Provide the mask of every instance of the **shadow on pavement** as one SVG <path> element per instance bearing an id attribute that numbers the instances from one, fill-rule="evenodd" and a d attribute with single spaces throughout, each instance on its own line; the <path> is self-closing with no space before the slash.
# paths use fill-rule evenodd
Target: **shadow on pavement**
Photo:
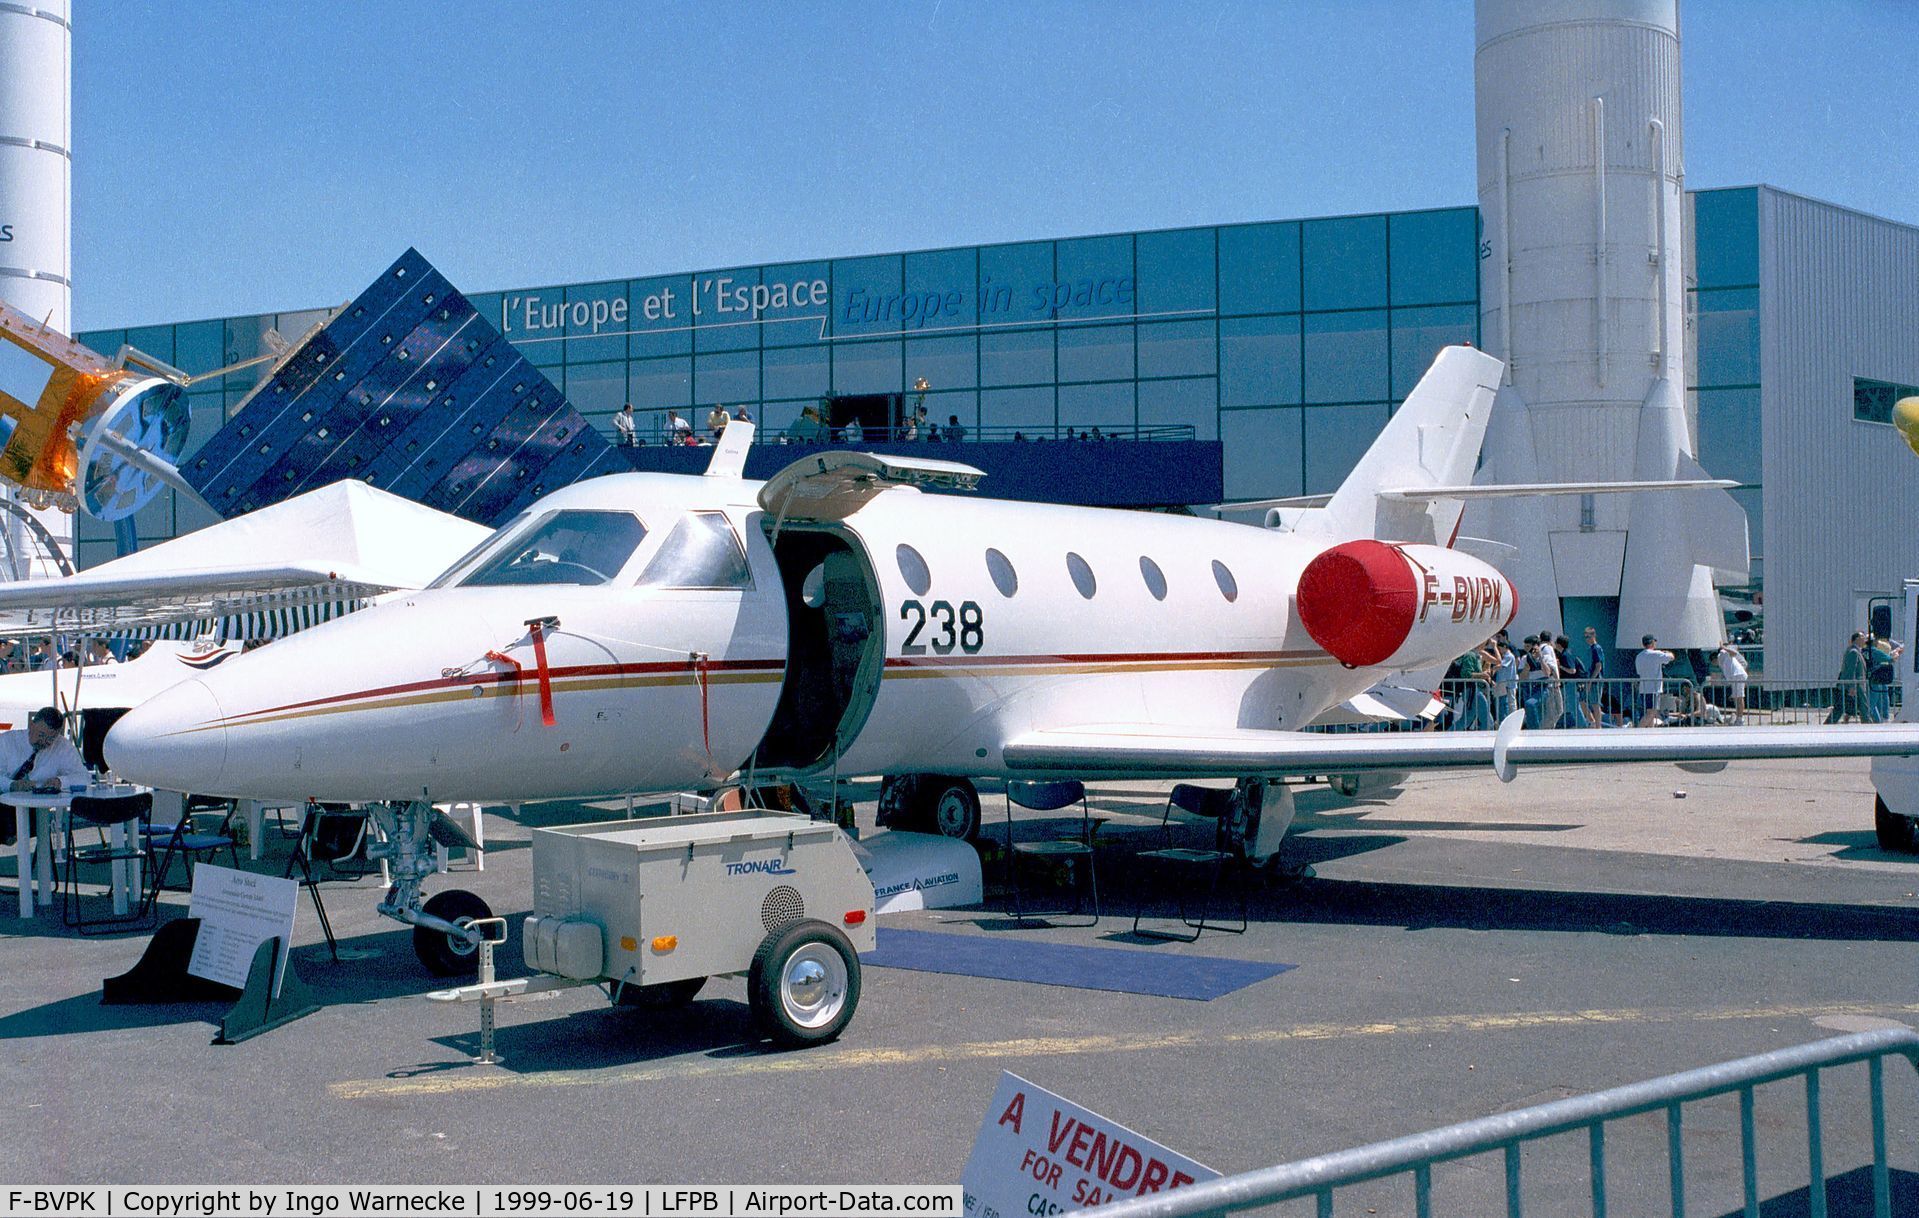
<path id="1" fill-rule="evenodd" d="M 1838 859 L 1898 862 L 1919 868 L 1919 854 L 1891 852 L 1879 848 L 1876 833 L 1872 830 L 1833 831 L 1788 840 L 1803 844 L 1840 846 L 1833 856 Z"/>
<path id="2" fill-rule="evenodd" d="M 557 1071 L 590 1071 L 636 1065 L 695 1053 L 715 1060 L 754 1056 L 775 1051 L 754 1030 L 747 1004 L 732 999 L 698 999 L 682 1008 L 650 1011 L 606 1005 L 553 1018 L 500 1026 L 495 1032 L 495 1051 L 502 1059 L 496 1067 L 518 1075 Z M 461 1060 L 418 1064 L 389 1071 L 388 1078 L 404 1078 L 456 1071 L 472 1065 L 481 1045 L 478 1032 L 435 1038 L 435 1042 L 461 1055 Z"/>
<path id="3" fill-rule="evenodd" d="M 1842 1175 L 1829 1177 L 1827 1181 L 1827 1214 L 1832 1218 L 1868 1218 L 1875 1213 L 1871 1167 L 1862 1166 Z M 1897 1169 L 1889 1169 L 1890 1215 L 1919 1215 L 1919 1174 Z M 1758 1209 L 1762 1218 L 1809 1218 L 1812 1213 L 1810 1187 L 1802 1188 L 1764 1200 Z M 1739 1218 L 1744 1212 L 1743 1207 L 1726 1212 L 1718 1218 Z"/>

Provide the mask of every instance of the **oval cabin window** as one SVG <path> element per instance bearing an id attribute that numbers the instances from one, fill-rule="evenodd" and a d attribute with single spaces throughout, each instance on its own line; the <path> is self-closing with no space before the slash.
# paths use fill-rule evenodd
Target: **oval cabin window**
<path id="1" fill-rule="evenodd" d="M 1151 558 L 1142 556 L 1139 561 L 1142 578 L 1148 590 L 1155 600 L 1163 601 L 1167 595 L 1168 585 L 1162 570 Z"/>
<path id="2" fill-rule="evenodd" d="M 1215 560 L 1211 563 L 1213 574 L 1222 596 L 1230 603 L 1236 601 L 1238 594 L 1237 584 L 1235 578 L 1229 569 L 1221 561 Z"/>
<path id="3" fill-rule="evenodd" d="M 930 588 L 930 572 L 922 556 L 911 545 L 901 544 L 896 549 L 896 558 L 901 575 L 908 586 L 916 595 L 924 596 Z"/>
<path id="4" fill-rule="evenodd" d="M 1069 553 L 1066 557 L 1066 564 L 1074 585 L 1082 597 L 1090 600 L 1095 596 L 1097 588 L 1095 576 L 1089 564 L 1082 557 L 1075 553 Z"/>
<path id="5" fill-rule="evenodd" d="M 1017 574 L 1009 559 L 999 550 L 990 548 L 985 553 L 986 565 L 993 583 L 1002 596 L 1010 598 L 1016 594 L 1018 587 Z"/>

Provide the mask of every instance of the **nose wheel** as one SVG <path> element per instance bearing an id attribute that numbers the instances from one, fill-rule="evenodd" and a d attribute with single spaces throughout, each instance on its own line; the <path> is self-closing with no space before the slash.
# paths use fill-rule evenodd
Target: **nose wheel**
<path id="1" fill-rule="evenodd" d="M 430 845 L 455 827 L 425 801 L 372 804 L 369 809 L 385 840 L 368 845 L 367 858 L 384 863 L 390 871 L 391 885 L 378 908 L 381 914 L 413 926 L 414 951 L 429 972 L 440 977 L 471 974 L 477 971 L 480 937 L 469 929 L 473 922 L 492 917 L 490 907 L 474 893 L 452 889 L 423 900 L 422 884 L 436 872 Z"/>
<path id="2" fill-rule="evenodd" d="M 465 934 L 439 930 L 423 925 L 415 925 L 413 933 L 413 944 L 417 955 L 427 970 L 437 976 L 456 976 L 475 972 L 478 964 L 478 945 Z M 425 902 L 422 912 L 465 930 L 472 922 L 492 917 L 490 907 L 475 894 L 462 890 L 450 890 L 437 894 Z"/>

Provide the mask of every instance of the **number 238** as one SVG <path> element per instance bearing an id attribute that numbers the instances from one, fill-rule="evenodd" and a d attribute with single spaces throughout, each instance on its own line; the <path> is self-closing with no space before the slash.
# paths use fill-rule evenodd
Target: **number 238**
<path id="1" fill-rule="evenodd" d="M 949 601 L 935 601 L 929 607 L 916 600 L 906 600 L 900 606 L 900 620 L 911 623 L 911 628 L 901 644 L 901 655 L 924 655 L 930 647 L 935 654 L 947 655 L 957 647 L 966 654 L 978 653 L 983 645 L 983 612 L 977 602 L 965 601 L 956 610 Z M 930 621 L 935 632 L 928 640 L 920 641 Z"/>

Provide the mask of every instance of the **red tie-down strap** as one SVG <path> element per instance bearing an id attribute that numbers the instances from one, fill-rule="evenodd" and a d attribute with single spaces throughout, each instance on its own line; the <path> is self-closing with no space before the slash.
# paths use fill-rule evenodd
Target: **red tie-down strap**
<path id="1" fill-rule="evenodd" d="M 559 622 L 556 617 L 544 617 L 526 621 L 535 655 L 540 702 L 541 719 L 544 726 L 553 727 L 556 723 L 551 686 L 551 680 L 544 634 L 547 629 L 557 629 Z"/>
<path id="2" fill-rule="evenodd" d="M 511 656 L 496 650 L 489 650 L 484 657 L 487 661 L 495 662 L 511 668 L 513 685 L 512 692 L 516 700 L 520 692 L 520 686 L 524 669 L 522 664 Z M 518 724 L 516 720 L 515 730 L 518 731 Z"/>
<path id="3" fill-rule="evenodd" d="M 710 774 L 714 767 L 710 738 L 709 687 L 710 658 L 707 653 L 695 653 L 690 654 L 690 660 L 693 666 L 700 695 L 701 717 L 703 744 Z"/>

